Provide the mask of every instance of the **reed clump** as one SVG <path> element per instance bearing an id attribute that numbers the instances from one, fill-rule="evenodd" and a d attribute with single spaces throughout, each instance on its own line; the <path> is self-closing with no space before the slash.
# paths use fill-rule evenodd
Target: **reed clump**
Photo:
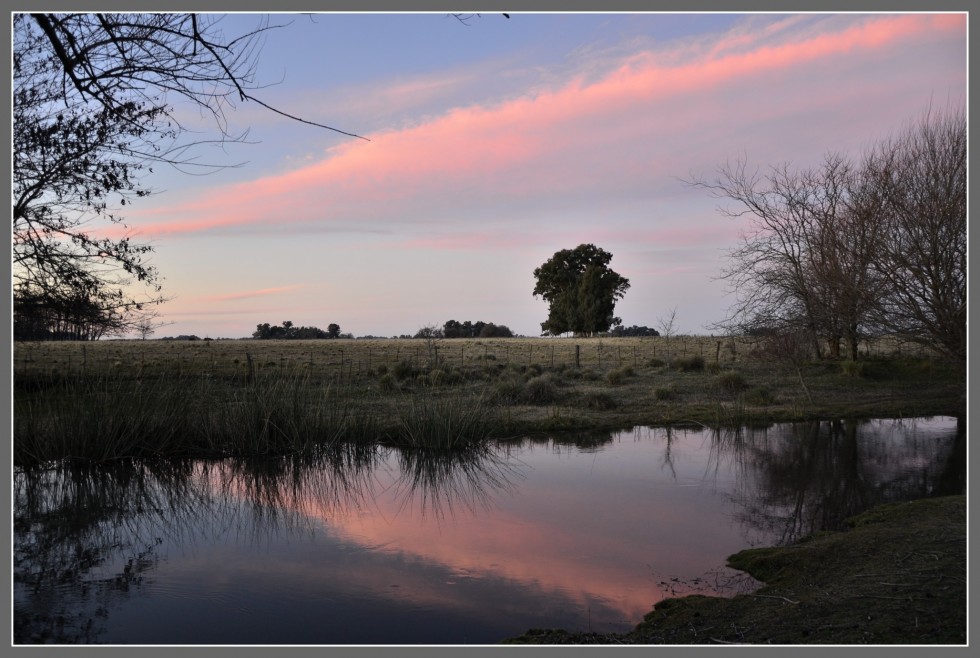
<path id="1" fill-rule="evenodd" d="M 473 397 L 461 394 L 437 395 L 427 390 L 414 393 L 398 414 L 395 432 L 388 440 L 401 447 L 449 450 L 479 445 L 496 435 L 500 427 L 500 423 L 495 405 L 484 395 Z"/>

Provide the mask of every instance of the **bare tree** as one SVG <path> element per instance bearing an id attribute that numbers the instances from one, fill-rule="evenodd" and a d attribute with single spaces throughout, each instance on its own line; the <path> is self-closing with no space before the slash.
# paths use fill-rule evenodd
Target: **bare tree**
<path id="1" fill-rule="evenodd" d="M 877 216 L 856 204 L 861 181 L 844 155 L 829 153 L 820 167 L 795 171 L 787 164 L 772 168 L 764 175 L 748 169 L 745 159 L 724 165 L 712 181 L 697 176 L 690 184 L 709 190 L 715 196 L 736 202 L 736 207 L 721 209 L 727 217 L 751 216 L 753 225 L 742 235 L 741 244 L 730 252 L 730 262 L 721 277 L 728 280 L 736 301 L 720 327 L 731 333 L 784 331 L 809 334 L 813 354 L 820 356 L 825 345 L 831 357 L 839 358 L 842 339 L 846 341 L 852 358 L 856 356 L 858 338 L 868 329 L 870 308 L 874 301 L 871 262 L 876 235 Z"/>
<path id="2" fill-rule="evenodd" d="M 666 337 L 666 346 L 667 344 L 666 354 L 667 370 L 669 371 L 671 367 L 671 339 L 675 332 L 676 307 L 673 307 L 668 316 L 657 319 L 661 330 L 661 334 Z"/>
<path id="3" fill-rule="evenodd" d="M 736 205 L 721 211 L 729 217 L 749 216 L 752 222 L 721 276 L 729 281 L 736 300 L 727 319 L 718 325 L 732 332 L 780 332 L 809 334 L 813 353 L 820 357 L 825 347 L 832 358 L 840 358 L 842 340 L 851 359 L 857 359 L 859 339 L 886 332 L 933 347 L 959 360 L 966 357 L 966 124 L 964 111 L 951 110 L 928 114 L 896 136 L 873 147 L 856 163 L 840 154 L 828 154 L 820 167 L 796 171 L 785 165 L 770 168 L 766 175 L 749 171 L 744 159 L 723 166 L 714 180 L 697 177 L 688 182 Z"/>
<path id="4" fill-rule="evenodd" d="M 866 159 L 867 176 L 880 203 L 885 227 L 875 263 L 877 273 L 886 283 L 880 311 L 880 322 L 898 336 L 932 347 L 965 362 L 967 349 L 967 130 L 965 110 L 950 108 L 940 112 L 927 112 L 917 122 L 909 124 L 898 136 L 879 145 Z"/>

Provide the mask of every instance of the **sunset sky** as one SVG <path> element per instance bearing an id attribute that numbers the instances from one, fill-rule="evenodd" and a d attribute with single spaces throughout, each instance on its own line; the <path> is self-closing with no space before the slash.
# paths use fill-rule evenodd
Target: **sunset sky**
<path id="1" fill-rule="evenodd" d="M 726 283 L 717 279 L 747 222 L 723 217 L 716 198 L 683 182 L 740 157 L 761 168 L 786 162 L 802 167 L 816 164 L 831 150 L 855 155 L 934 107 L 966 104 L 967 19 L 961 14 L 512 13 L 509 17 L 487 13 L 463 23 L 443 13 L 273 15 L 257 66 L 258 99 L 289 113 L 366 137 L 370 142 L 292 121 L 246 103 L 229 113 L 232 131 L 249 130 L 248 143 L 199 151 L 201 160 L 231 166 L 204 177 L 157 170 L 146 182 L 160 192 L 126 209 L 127 222 L 139 241 L 150 241 L 169 302 L 161 308 L 159 336 L 248 337 L 259 323 L 340 326 L 343 333 L 392 337 L 452 319 L 504 323 L 516 333 L 537 336 L 548 312 L 545 301 L 533 297 L 533 270 L 559 250 L 590 242 L 614 254 L 610 266 L 632 283 L 616 311 L 626 325 L 657 326 L 675 307 L 679 333 L 707 334 L 731 304 Z M 261 16 L 238 13 L 221 22 L 230 37 L 255 27 Z"/>

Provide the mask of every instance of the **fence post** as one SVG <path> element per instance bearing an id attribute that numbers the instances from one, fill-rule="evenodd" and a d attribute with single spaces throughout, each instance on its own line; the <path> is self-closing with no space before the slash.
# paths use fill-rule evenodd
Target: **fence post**
<path id="1" fill-rule="evenodd" d="M 580 367 L 580 347 L 579 345 L 575 345 L 575 365 L 576 367 Z"/>

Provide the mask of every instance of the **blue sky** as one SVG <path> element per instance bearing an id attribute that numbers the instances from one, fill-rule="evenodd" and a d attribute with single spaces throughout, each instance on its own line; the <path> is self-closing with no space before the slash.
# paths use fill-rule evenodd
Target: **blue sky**
<path id="1" fill-rule="evenodd" d="M 229 114 L 233 130 L 249 129 L 249 143 L 201 151 L 202 159 L 219 164 L 239 164 L 202 177 L 157 170 L 146 182 L 160 192 L 126 210 L 130 229 L 155 246 L 153 261 L 164 277 L 163 335 L 248 336 L 260 322 L 340 327 L 356 335 L 396 336 L 451 319 L 496 322 L 525 335 L 538 335 L 548 307 L 533 296 L 533 270 L 556 252 L 588 241 L 613 253 L 611 266 L 633 284 L 616 309 L 625 324 L 655 326 L 676 307 L 676 325 L 685 333 L 708 333 L 730 304 L 720 273 L 746 222 L 723 217 L 717 201 L 681 181 L 695 173 L 710 173 L 728 160 L 746 156 L 752 165 L 813 166 L 829 151 L 860 152 L 935 106 L 965 103 L 967 33 L 965 14 L 526 14 L 514 12 L 509 19 L 489 13 L 462 23 L 442 13 L 274 15 L 268 19 L 283 26 L 267 33 L 256 70 L 257 98 L 285 111 L 367 137 L 368 142 L 290 121 L 249 103 Z M 248 14 L 225 17 L 221 25 L 230 35 L 251 29 L 261 17 Z"/>

